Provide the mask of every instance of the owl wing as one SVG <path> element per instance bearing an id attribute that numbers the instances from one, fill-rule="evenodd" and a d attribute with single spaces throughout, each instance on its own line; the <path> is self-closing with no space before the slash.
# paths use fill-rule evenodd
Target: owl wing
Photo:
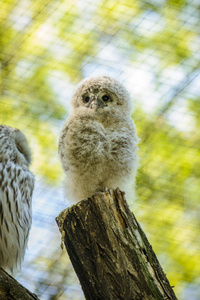
<path id="1" fill-rule="evenodd" d="M 34 186 L 34 176 L 28 169 L 24 169 L 20 166 L 13 163 L 0 163 L 0 266 L 4 267 L 12 271 L 17 267 L 20 266 L 23 259 L 28 240 L 28 237 L 31 225 L 32 217 L 32 211 L 31 206 L 32 198 L 32 194 Z"/>
<path id="2" fill-rule="evenodd" d="M 66 148 L 65 146 L 69 130 L 69 128 L 70 124 L 69 124 L 68 120 L 67 120 L 62 129 L 61 134 L 59 140 L 58 149 L 58 153 L 60 157 L 62 165 L 64 170 L 67 171 L 69 169 L 67 161 L 65 158 L 65 154 Z"/>

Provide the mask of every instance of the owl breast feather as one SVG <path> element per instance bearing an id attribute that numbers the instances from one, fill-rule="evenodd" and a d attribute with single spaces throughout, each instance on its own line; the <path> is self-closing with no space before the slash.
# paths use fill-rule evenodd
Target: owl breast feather
<path id="1" fill-rule="evenodd" d="M 68 130 L 67 139 L 71 143 L 65 143 L 68 145 L 66 151 L 67 156 L 69 164 L 74 168 L 79 168 L 80 164 L 86 168 L 84 169 L 93 168 L 97 168 L 99 164 L 105 164 L 105 168 L 108 169 L 111 163 L 113 169 L 113 162 L 117 162 L 117 169 L 122 162 L 123 168 L 125 167 L 130 168 L 132 154 L 134 149 L 133 150 L 132 140 L 130 137 L 130 132 L 127 132 L 127 126 L 126 129 L 122 127 L 116 131 L 109 128 L 105 128 L 101 123 L 92 121 L 94 122 L 89 122 L 83 126 L 80 126 L 83 124 L 77 124 L 77 126 L 69 126 Z"/>

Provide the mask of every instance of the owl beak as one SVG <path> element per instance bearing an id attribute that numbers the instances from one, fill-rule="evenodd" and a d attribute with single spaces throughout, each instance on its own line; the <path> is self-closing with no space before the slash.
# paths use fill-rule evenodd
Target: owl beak
<path id="1" fill-rule="evenodd" d="M 104 102 L 100 99 L 96 98 L 95 99 L 94 98 L 90 104 L 90 108 L 97 110 L 102 107 L 104 106 Z"/>
<path id="2" fill-rule="evenodd" d="M 93 99 L 90 104 L 89 106 L 92 110 L 94 108 L 96 111 L 97 105 L 97 99 Z"/>

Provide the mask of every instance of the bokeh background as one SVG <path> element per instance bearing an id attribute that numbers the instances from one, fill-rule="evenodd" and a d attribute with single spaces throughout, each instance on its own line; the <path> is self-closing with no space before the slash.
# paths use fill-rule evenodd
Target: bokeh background
<path id="1" fill-rule="evenodd" d="M 60 249 L 60 234 L 54 220 L 60 211 L 70 205 L 63 195 L 63 175 L 57 153 L 57 146 L 59 133 L 69 111 L 69 103 L 75 87 L 80 80 L 88 76 L 107 74 L 120 80 L 130 91 L 133 103 L 133 116 L 140 139 L 139 153 L 141 165 L 137 177 L 137 197 L 133 206 L 133 212 L 145 231 L 177 295 L 180 300 L 200 300 L 200 34 L 200 0 L 124 0 L 0 0 L 0 61 L 1 67 L 0 98 L 0 123 L 21 129 L 27 137 L 33 153 L 33 163 L 31 169 L 36 177 L 36 185 L 33 198 L 33 224 L 29 241 L 29 246 L 21 272 L 17 274 L 17 279 L 43 300 L 50 299 L 63 299 L 84 300 L 83 294 L 66 252 Z"/>

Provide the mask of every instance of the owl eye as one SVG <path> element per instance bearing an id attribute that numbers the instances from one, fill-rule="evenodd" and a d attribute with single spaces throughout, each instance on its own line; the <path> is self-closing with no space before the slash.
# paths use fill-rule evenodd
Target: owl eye
<path id="1" fill-rule="evenodd" d="M 107 95 L 103 95 L 102 98 L 103 101 L 106 102 L 111 98 Z"/>
<path id="2" fill-rule="evenodd" d="M 90 98 L 91 97 L 87 96 L 83 98 L 83 102 L 86 103 L 88 103 L 90 99 Z"/>

